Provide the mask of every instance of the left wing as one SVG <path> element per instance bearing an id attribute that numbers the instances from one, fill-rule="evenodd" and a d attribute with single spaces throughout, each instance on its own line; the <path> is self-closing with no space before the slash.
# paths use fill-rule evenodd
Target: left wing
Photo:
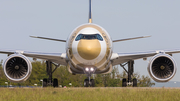
<path id="1" fill-rule="evenodd" d="M 138 39 L 143 38 L 147 38 L 152 36 L 142 36 L 140 37 L 129 38 L 123 39 L 113 40 L 113 42 L 125 41 L 130 40 Z"/>
<path id="2" fill-rule="evenodd" d="M 37 58 L 38 59 L 49 60 L 56 63 L 63 65 L 67 65 L 66 58 L 66 53 L 49 53 L 35 52 L 24 51 L 10 50 L 1 50 L 0 48 L 0 53 L 11 55 L 12 54 L 22 54 L 28 57 Z"/>
<path id="3" fill-rule="evenodd" d="M 170 54 L 171 55 L 175 53 L 180 53 L 180 50 L 178 49 L 174 50 L 163 50 L 153 51 L 141 52 L 127 53 L 113 53 L 111 59 L 113 67 L 115 65 L 121 64 L 127 62 L 131 60 L 143 59 L 144 58 L 151 57 L 157 54 L 162 53 Z"/>

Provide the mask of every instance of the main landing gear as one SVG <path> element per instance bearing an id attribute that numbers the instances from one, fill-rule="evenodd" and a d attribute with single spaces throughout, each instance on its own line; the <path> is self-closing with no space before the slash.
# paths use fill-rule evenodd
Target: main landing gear
<path id="1" fill-rule="evenodd" d="M 126 79 L 127 78 L 123 78 L 122 83 L 122 87 L 126 87 L 128 85 L 132 85 L 133 87 L 137 87 L 137 79 L 136 78 L 132 79 L 134 70 L 134 61 L 130 61 L 124 64 L 120 64 L 120 65 L 126 72 L 128 74 L 128 78 Z M 126 65 L 128 65 L 128 71 L 123 67 Z"/>
<path id="2" fill-rule="evenodd" d="M 46 78 L 43 79 L 43 87 L 51 86 L 56 87 L 58 87 L 58 79 L 54 78 L 55 79 L 52 79 L 52 75 L 59 65 L 55 64 L 54 63 L 50 61 L 46 61 L 46 67 L 47 75 L 50 77 L 48 79 Z M 55 65 L 55 68 L 52 72 L 52 65 Z"/>

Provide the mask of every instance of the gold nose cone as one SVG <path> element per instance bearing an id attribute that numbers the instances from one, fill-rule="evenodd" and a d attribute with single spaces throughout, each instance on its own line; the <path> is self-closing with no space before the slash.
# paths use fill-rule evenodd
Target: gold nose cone
<path id="1" fill-rule="evenodd" d="M 101 46 L 99 41 L 97 40 L 80 40 L 78 44 L 78 52 L 81 57 L 87 60 L 93 60 L 94 59 L 100 54 L 101 50 Z"/>

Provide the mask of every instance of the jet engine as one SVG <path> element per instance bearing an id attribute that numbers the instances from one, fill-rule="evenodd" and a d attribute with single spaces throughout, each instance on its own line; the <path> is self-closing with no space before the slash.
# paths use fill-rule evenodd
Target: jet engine
<path id="1" fill-rule="evenodd" d="M 10 55 L 5 61 L 3 67 L 4 73 L 5 75 L 10 81 L 15 82 L 21 82 L 26 81 L 29 77 L 31 73 L 32 69 L 32 67 L 31 63 L 27 57 L 21 54 L 12 54 L 14 55 Z"/>
<path id="2" fill-rule="evenodd" d="M 171 55 L 165 54 L 158 54 L 153 57 L 151 59 L 148 66 L 148 71 L 153 80 L 157 82 L 167 82 L 173 78 L 175 74 L 177 69 L 176 64 L 173 58 L 174 57 L 169 56 Z"/>

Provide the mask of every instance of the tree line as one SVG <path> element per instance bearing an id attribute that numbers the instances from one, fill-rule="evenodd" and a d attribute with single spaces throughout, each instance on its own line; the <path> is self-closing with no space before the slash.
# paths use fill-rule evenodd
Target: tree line
<path id="1" fill-rule="evenodd" d="M 0 67 L 0 85 L 6 85 L 5 82 L 7 82 L 10 84 L 14 86 L 34 86 L 34 84 L 37 84 L 37 86 L 42 86 L 42 81 L 39 80 L 41 80 L 48 77 L 46 73 L 46 65 L 45 61 L 33 61 L 32 64 L 32 71 L 31 75 L 27 81 L 20 83 L 14 83 L 7 80 L 3 72 L 2 63 L 2 61 L 1 60 Z M 92 77 L 95 81 L 95 86 L 98 87 L 122 87 L 122 80 L 123 78 L 127 78 L 127 75 L 125 71 L 124 71 L 121 73 L 119 73 L 118 67 L 113 67 L 113 69 L 111 73 L 107 74 L 93 74 Z M 68 72 L 68 70 L 66 66 L 59 66 L 53 74 L 53 78 L 57 78 L 58 80 L 59 85 L 69 87 L 69 86 L 76 87 L 83 87 L 84 85 L 84 79 L 86 79 L 86 75 L 84 74 L 80 74 L 72 75 L 72 74 Z M 138 73 L 134 73 L 134 77 L 137 78 L 138 82 L 138 87 L 150 87 L 154 85 L 156 84 L 154 83 L 153 83 L 149 77 L 149 76 L 142 75 L 142 76 Z M 73 85 L 69 85 L 70 82 Z M 53 68 L 55 68 L 54 66 Z"/>

